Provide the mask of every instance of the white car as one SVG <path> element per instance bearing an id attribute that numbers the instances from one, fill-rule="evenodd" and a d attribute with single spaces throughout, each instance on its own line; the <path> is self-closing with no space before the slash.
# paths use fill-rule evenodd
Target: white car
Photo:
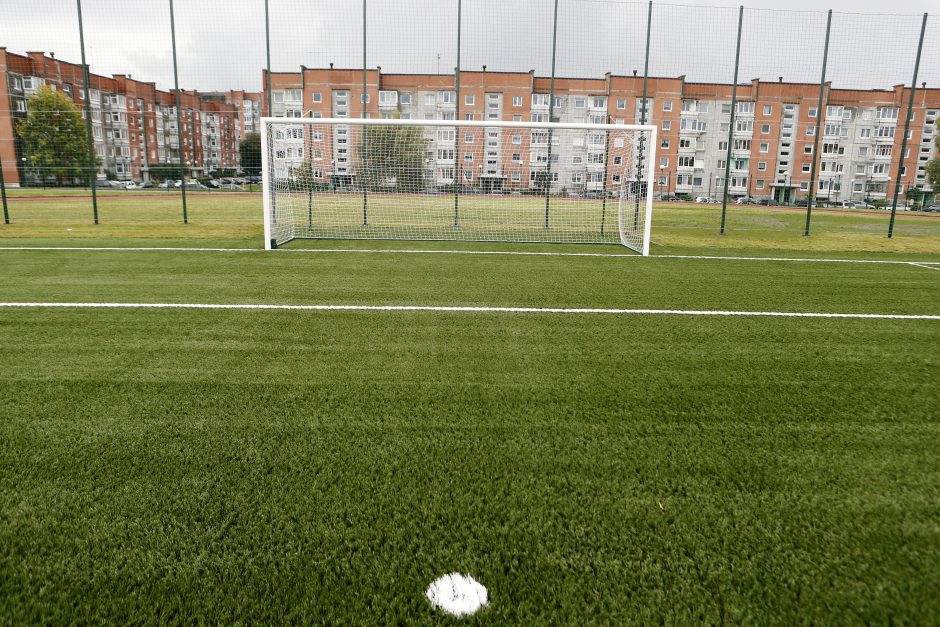
<path id="1" fill-rule="evenodd" d="M 695 198 L 695 203 L 699 203 L 702 204 L 707 203 L 711 203 L 715 202 L 714 199 L 711 199 L 707 197 L 701 196 Z"/>

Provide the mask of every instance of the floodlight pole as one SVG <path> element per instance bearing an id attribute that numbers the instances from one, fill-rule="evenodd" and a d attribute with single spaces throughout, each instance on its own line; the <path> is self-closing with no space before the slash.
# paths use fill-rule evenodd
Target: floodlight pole
<path id="1" fill-rule="evenodd" d="M 96 189 L 95 152 L 92 133 L 92 119 L 90 85 L 88 66 L 86 61 L 83 30 L 81 0 L 76 0 L 77 4 L 78 21 L 80 40 L 81 58 L 83 73 L 83 81 L 85 96 L 86 138 L 87 142 L 88 156 L 89 183 L 92 195 L 93 213 L 93 220 L 95 225 L 99 224 Z M 4 201 L 5 218 L 6 216 L 6 205 Z"/>
<path id="2" fill-rule="evenodd" d="M 744 8 L 742 4 L 739 9 L 734 76 L 732 92 L 732 99 L 729 124 L 728 141 L 726 153 L 725 179 L 723 189 L 722 209 L 720 227 L 720 234 L 724 235 L 725 229 L 727 208 L 728 192 L 730 181 L 730 170 L 736 112 L 737 98 L 737 86 L 738 82 L 741 38 Z"/>
<path id="3" fill-rule="evenodd" d="M 183 216 L 183 223 L 188 225 L 186 189 L 186 172 L 184 167 L 183 156 L 182 126 L 181 121 L 181 101 L 178 77 L 176 44 L 175 37 L 175 20 L 174 15 L 173 0 L 169 0 L 169 6 L 171 25 L 171 35 L 176 105 L 178 150 L 181 180 L 181 193 Z"/>
<path id="4" fill-rule="evenodd" d="M 832 10 L 828 10 L 827 24 L 818 103 L 816 120 L 817 120 L 813 152 L 811 163 L 811 175 L 807 200 L 807 209 L 804 236 L 810 236 L 810 230 L 813 201 L 815 197 L 817 166 L 819 162 L 819 149 L 820 137 L 823 133 L 825 128 L 824 99 L 826 92 L 826 76 L 832 17 Z"/>
<path id="5" fill-rule="evenodd" d="M 917 79 L 918 75 L 928 15 L 926 12 L 923 16 L 922 25 L 911 87 L 911 91 L 908 104 L 903 137 L 902 136 L 901 152 L 899 160 L 898 175 L 896 181 L 888 232 L 887 238 L 892 238 L 902 177 L 902 173 L 904 170 L 905 154 L 910 127 L 916 90 Z"/>
<path id="6" fill-rule="evenodd" d="M 558 0 L 554 0 L 554 7 L 552 53 L 551 76 L 549 106 L 549 118 L 548 122 L 551 123 L 554 110 L 554 103 L 556 64 L 557 40 L 558 12 Z M 548 157 L 546 165 L 546 171 L 545 214 L 545 221 L 544 228 L 549 229 L 551 182 L 551 170 L 553 134 L 553 130 L 550 128 L 548 136 Z"/>

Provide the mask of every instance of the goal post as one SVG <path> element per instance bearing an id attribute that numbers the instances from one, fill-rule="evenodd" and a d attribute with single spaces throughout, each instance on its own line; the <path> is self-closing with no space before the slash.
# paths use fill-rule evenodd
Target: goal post
<path id="1" fill-rule="evenodd" d="M 653 182 L 657 133 L 656 126 L 588 123 L 326 118 L 265 118 L 261 122 L 265 248 L 275 248 L 294 239 L 380 239 L 622 244 L 645 256 L 649 253 Z"/>

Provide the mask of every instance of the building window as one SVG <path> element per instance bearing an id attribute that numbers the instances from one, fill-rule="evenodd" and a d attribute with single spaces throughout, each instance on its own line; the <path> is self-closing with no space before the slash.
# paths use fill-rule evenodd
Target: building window
<path id="1" fill-rule="evenodd" d="M 412 102 L 412 93 L 400 93 L 399 97 L 400 99 L 400 103 L 404 105 L 410 105 Z"/>
<path id="2" fill-rule="evenodd" d="M 662 129 L 663 131 L 667 131 L 671 130 L 671 121 L 669 120 L 664 120 L 662 123 Z"/>
<path id="3" fill-rule="evenodd" d="M 574 104 L 575 108 L 585 108 L 586 106 L 586 98 L 584 97 L 575 97 L 574 100 Z"/>
<path id="4" fill-rule="evenodd" d="M 549 94 L 532 94 L 532 107 L 547 107 L 549 103 Z"/>
<path id="5" fill-rule="evenodd" d="M 522 96 L 513 96 L 512 101 L 512 106 L 515 107 L 521 107 L 522 105 Z"/>
<path id="6" fill-rule="evenodd" d="M 665 168 L 669 167 L 669 158 L 667 157 L 661 157 L 660 160 L 660 166 L 661 168 Z"/>
<path id="7" fill-rule="evenodd" d="M 380 91 L 379 94 L 380 98 L 379 102 L 380 106 L 392 106 L 398 103 L 398 91 Z"/>
<path id="8" fill-rule="evenodd" d="M 475 103 L 475 96 L 471 94 L 467 94 L 466 96 L 465 94 L 465 105 L 470 106 L 474 105 Z"/>

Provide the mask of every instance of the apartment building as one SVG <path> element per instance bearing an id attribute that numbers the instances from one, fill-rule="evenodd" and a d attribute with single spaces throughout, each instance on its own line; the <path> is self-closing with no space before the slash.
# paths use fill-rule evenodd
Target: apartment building
<path id="1" fill-rule="evenodd" d="M 126 75 L 102 76 L 90 72 L 88 93 L 85 92 L 81 66 L 59 60 L 42 52 L 28 52 L 24 55 L 13 54 L 0 46 L 0 157 L 3 161 L 3 176 L 7 185 L 34 184 L 24 166 L 25 148 L 16 133 L 16 122 L 28 116 L 28 99 L 44 86 L 61 91 L 70 97 L 82 113 L 83 118 L 91 115 L 93 142 L 99 160 L 98 177 L 116 180 L 150 181 L 149 170 L 152 165 L 184 162 L 189 165 L 193 176 L 202 176 L 218 170 L 239 168 L 239 142 L 247 133 L 259 131 L 262 94 L 239 91 L 203 93 L 180 89 L 180 112 L 181 134 L 177 131 L 176 92 L 158 90 L 154 83 L 141 81 Z"/>
<path id="2" fill-rule="evenodd" d="M 596 79 L 555 77 L 553 97 L 551 79 L 528 73 L 462 71 L 459 95 L 452 75 L 382 74 L 381 68 L 367 70 L 365 102 L 361 69 L 303 69 L 299 72 L 278 72 L 271 75 L 273 117 L 391 117 L 420 120 L 459 120 L 546 121 L 634 124 L 644 121 L 659 128 L 653 192 L 662 195 L 719 196 L 727 175 L 730 194 L 789 202 L 809 195 L 813 163 L 816 159 L 816 198 L 834 201 L 867 201 L 890 198 L 899 184 L 901 192 L 916 186 L 932 193 L 925 174 L 926 163 L 937 157 L 933 140 L 940 111 L 940 88 L 917 91 L 901 180 L 897 179 L 906 107 L 911 91 L 901 85 L 885 90 L 824 89 L 823 108 L 819 110 L 819 84 L 752 81 L 738 85 L 734 113 L 732 117 L 732 85 L 685 82 L 685 77 L 651 77 L 646 81 L 647 99 L 643 101 L 643 77 L 609 75 Z M 548 178 L 554 193 L 585 193 L 636 181 L 639 162 L 638 146 L 609 145 L 602 133 L 576 144 L 562 136 L 495 128 L 473 128 L 458 136 L 441 128 L 427 133 L 427 180 L 438 187 L 457 183 L 479 189 L 531 190 Z M 335 185 L 355 184 L 358 164 L 347 128 L 339 128 L 332 138 L 314 140 L 297 127 L 274 139 L 276 176 L 287 177 L 310 153 L 316 179 Z"/>

